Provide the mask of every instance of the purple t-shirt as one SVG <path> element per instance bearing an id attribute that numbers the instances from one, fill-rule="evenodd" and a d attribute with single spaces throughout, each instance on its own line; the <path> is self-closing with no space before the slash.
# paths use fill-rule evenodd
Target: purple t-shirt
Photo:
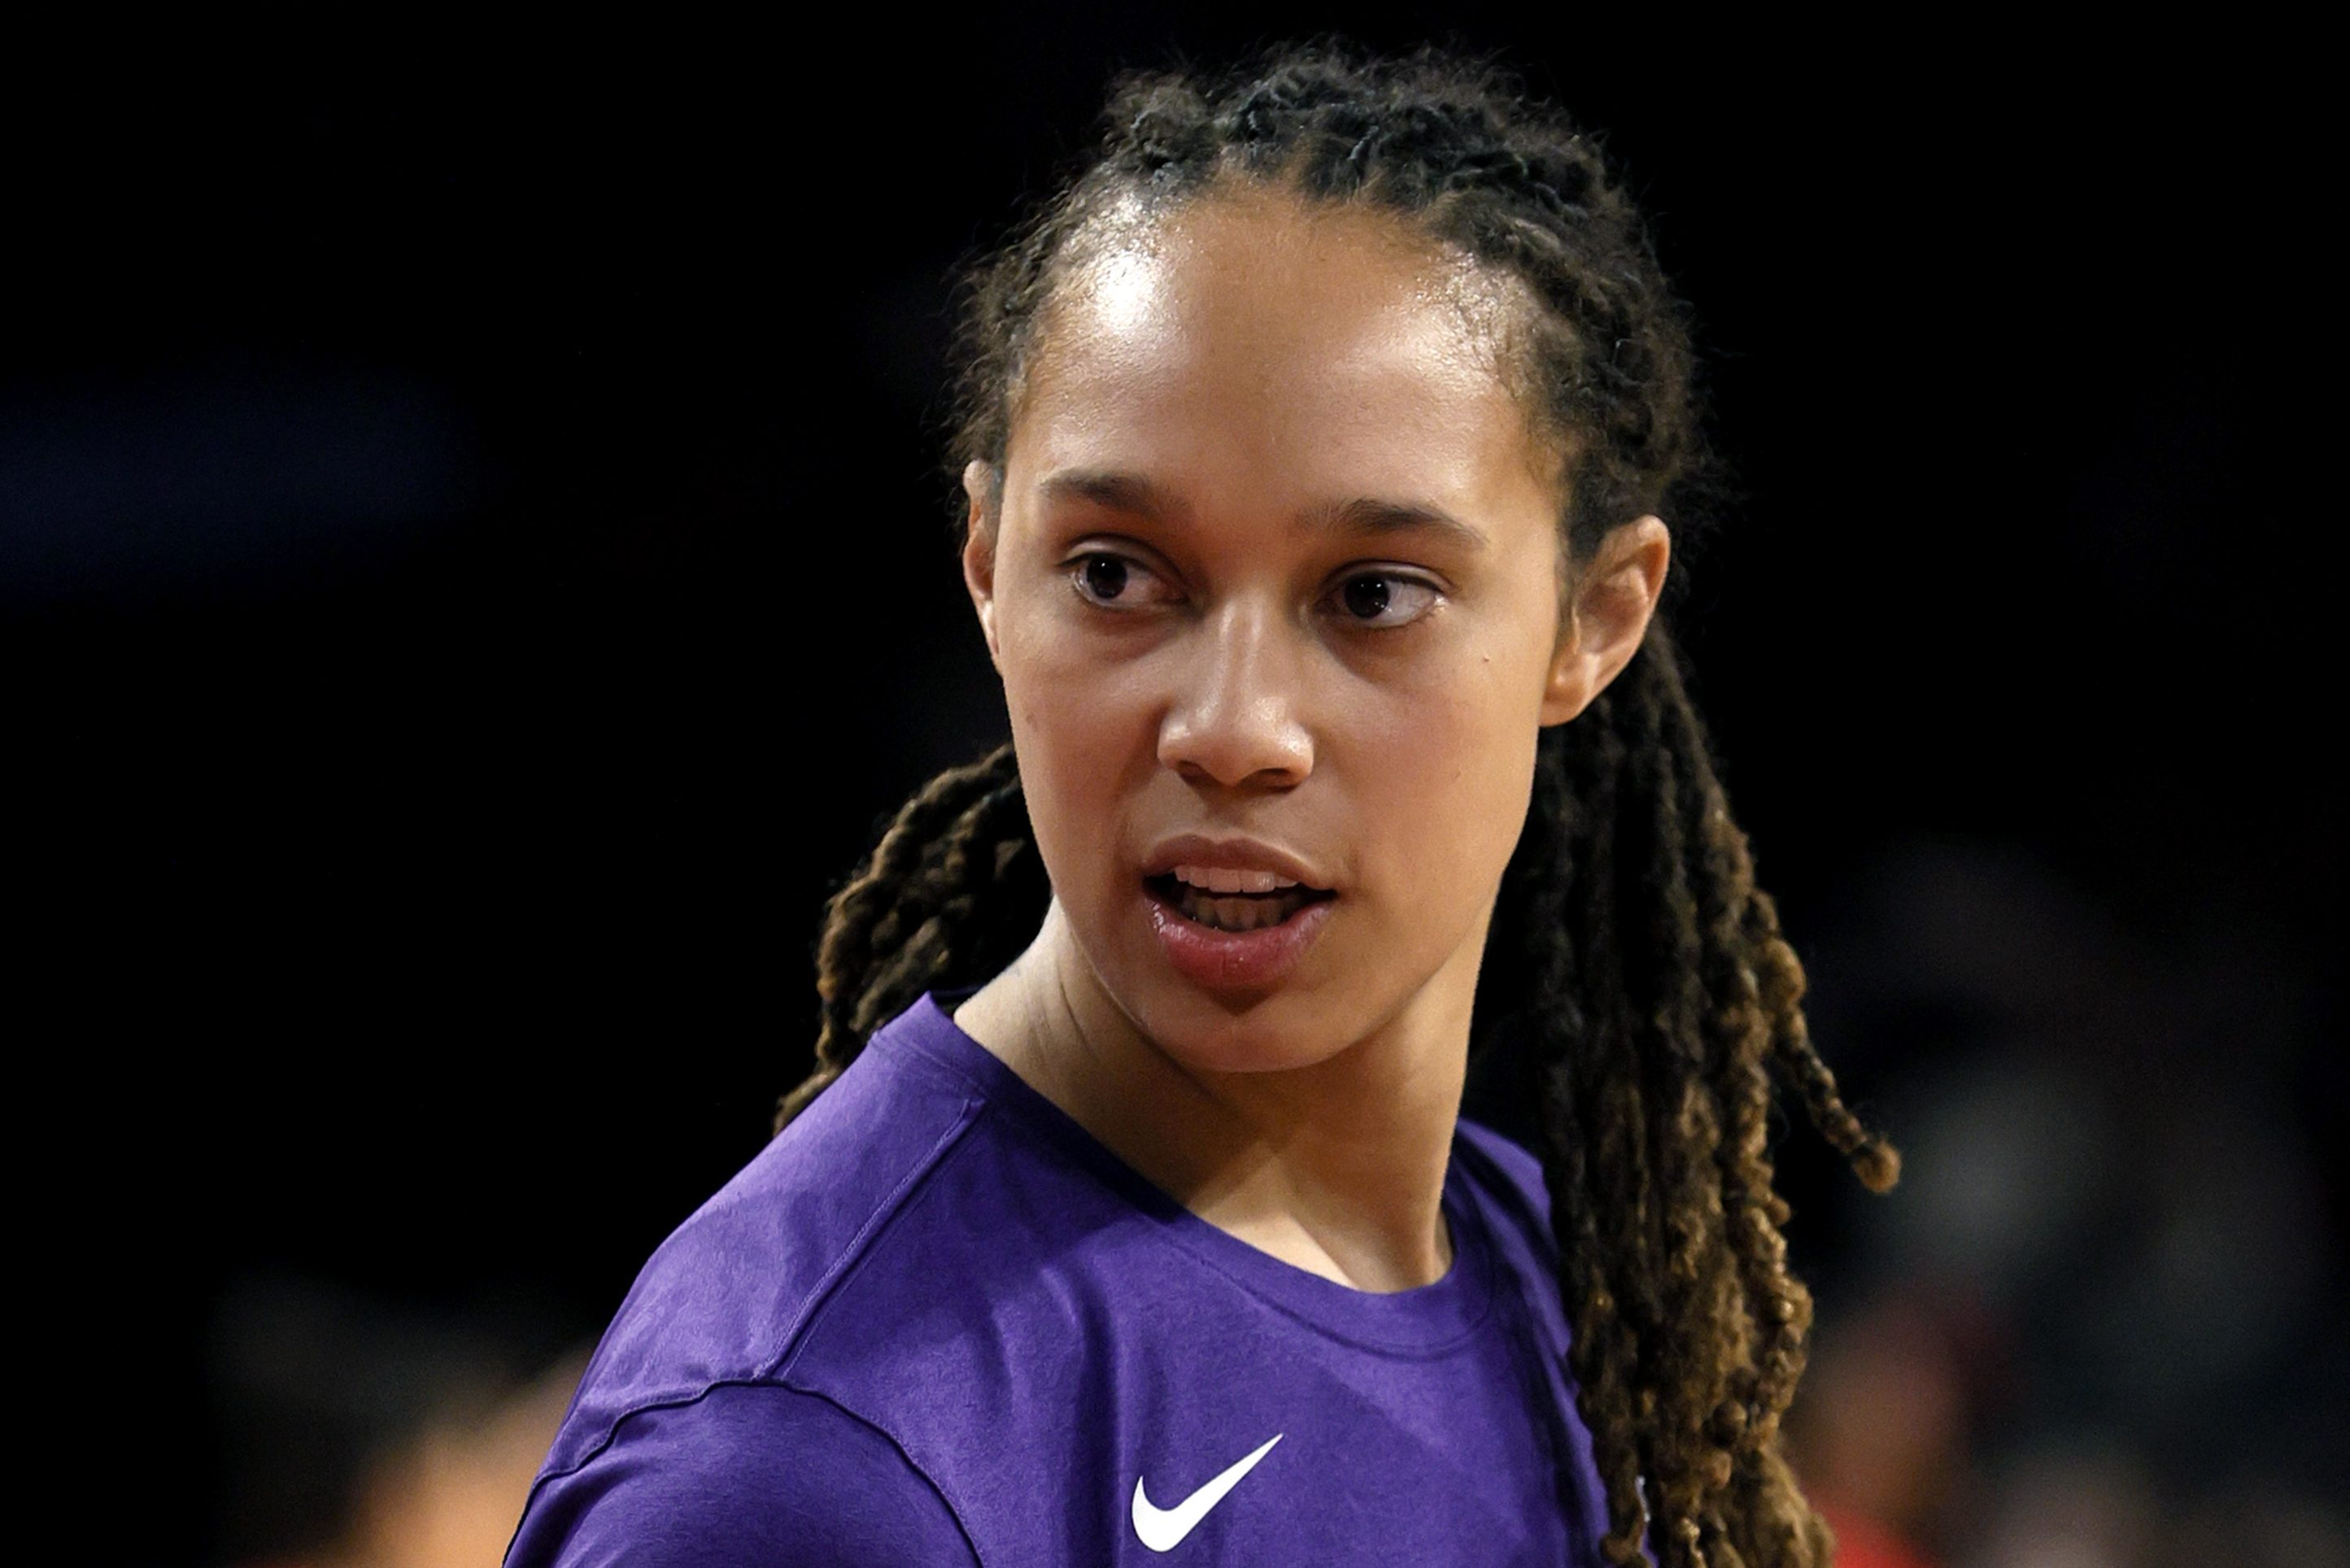
<path id="1" fill-rule="evenodd" d="M 1288 1264 L 1198 1218 L 1142 1177 L 951 1021 L 965 991 L 930 992 L 879 1031 L 840 1077 L 654 1253 L 597 1350 L 536 1481 L 507 1564 L 968 1564 L 1253 1563 L 1488 1567 L 1602 1563 L 1603 1491 L 1573 1402 L 1544 1181 L 1534 1158 L 1490 1129 L 1460 1120 L 1441 1198 L 1455 1251 L 1444 1278 L 1399 1293 L 1362 1293 Z"/>

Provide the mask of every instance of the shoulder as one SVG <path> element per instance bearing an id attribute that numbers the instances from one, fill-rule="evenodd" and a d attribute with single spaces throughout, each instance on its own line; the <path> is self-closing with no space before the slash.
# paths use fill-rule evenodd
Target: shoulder
<path id="1" fill-rule="evenodd" d="M 1551 1188 L 1542 1175 L 1542 1163 L 1533 1152 L 1480 1122 L 1461 1116 L 1456 1147 L 1465 1154 L 1470 1177 L 1487 1190 L 1533 1210 L 1533 1217 L 1547 1231 L 1551 1222 Z"/>
<path id="2" fill-rule="evenodd" d="M 571 1471 L 544 1478 L 535 1490 L 506 1556 L 507 1568 L 577 1568 L 621 1561 L 660 1567 L 789 1562 L 818 1568 L 885 1563 L 977 1563 L 955 1511 L 887 1431 L 823 1396 L 775 1384 L 716 1384 L 689 1400 L 631 1410 L 591 1459 Z"/>
<path id="3" fill-rule="evenodd" d="M 554 1475 L 586 1465 L 635 1410 L 682 1405 L 719 1384 L 776 1381 L 830 1298 L 877 1252 L 889 1248 L 904 1217 L 965 1137 L 983 1104 L 969 1084 L 917 1052 L 893 1050 L 878 1035 L 832 1085 L 665 1241 L 646 1263 L 598 1345 L 548 1457 L 546 1474 Z"/>
<path id="4" fill-rule="evenodd" d="M 1551 1229 L 1551 1199 L 1542 1162 L 1533 1152 L 1485 1125 L 1463 1116 L 1458 1119 L 1456 1148 L 1463 1153 L 1471 1185 L 1540 1249 L 1546 1250 L 1555 1268 L 1555 1250 Z"/>

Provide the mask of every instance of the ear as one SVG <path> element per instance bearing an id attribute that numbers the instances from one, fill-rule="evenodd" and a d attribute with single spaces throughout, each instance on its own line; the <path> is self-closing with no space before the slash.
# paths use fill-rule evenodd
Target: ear
<path id="1" fill-rule="evenodd" d="M 991 657 L 1001 674 L 1000 651 L 993 615 L 995 552 L 997 516 L 997 479 L 993 466 L 975 459 L 966 465 L 962 478 L 969 506 L 962 559 L 964 579 L 973 603 Z"/>
<path id="2" fill-rule="evenodd" d="M 1640 646 L 1666 580 L 1670 554 L 1670 535 L 1659 517 L 1646 515 L 1610 530 L 1592 556 L 1576 573 L 1563 612 L 1558 641 L 1542 705 L 1540 723 L 1547 727 L 1578 716 L 1628 663 Z"/>

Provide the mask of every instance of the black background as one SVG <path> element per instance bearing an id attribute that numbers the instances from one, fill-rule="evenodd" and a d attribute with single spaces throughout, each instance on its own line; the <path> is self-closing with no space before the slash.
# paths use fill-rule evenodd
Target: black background
<path id="1" fill-rule="evenodd" d="M 2287 39 L 2254 34 L 2064 41 L 2022 22 L 1709 32 L 1686 19 L 1466 7 L 1425 13 L 1045 11 L 782 38 L 712 30 L 514 42 L 381 31 L 78 41 L 16 59 L 5 192 L 10 296 L 0 368 L 0 640 L 17 892 L 14 1022 L 37 1287 L 64 1321 L 62 1419 L 139 1449 L 203 1411 L 204 1336 L 231 1281 L 286 1269 L 449 1310 L 526 1299 L 567 1334 L 598 1328 L 653 1244 L 754 1152 L 813 1034 L 810 950 L 823 898 L 911 787 L 1003 734 L 1002 709 L 951 557 L 938 416 L 951 271 L 1083 143 L 1107 72 L 1331 25 L 1390 47 L 1437 35 L 1494 47 L 1606 138 L 1702 323 L 1721 439 L 1749 497 L 1699 572 L 1686 633 L 1732 795 L 1798 942 L 1843 919 L 1889 846 L 1962 843 L 2031 862 L 2182 963 L 2221 931 L 2327 999 L 2339 843 L 2319 553 L 2334 518 L 2302 492 L 2319 341 Z M 130 1554 L 181 1559 L 210 1549 L 209 1470 L 192 1463 L 142 1472 Z M 1794 1139 L 1797 1257 L 1832 1264 L 1843 1200 Z M 2271 1066 L 2316 1137 L 2342 1096 L 2339 1064 L 2314 1048 Z M 1864 1102 L 1905 1044 L 1825 1037 Z"/>

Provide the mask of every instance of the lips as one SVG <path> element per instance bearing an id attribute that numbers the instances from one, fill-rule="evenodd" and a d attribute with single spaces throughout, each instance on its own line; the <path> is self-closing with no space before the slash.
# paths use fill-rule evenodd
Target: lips
<path id="1" fill-rule="evenodd" d="M 1206 990 L 1262 992 L 1278 985 L 1292 973 L 1327 922 L 1338 898 L 1333 890 L 1296 887 L 1274 894 L 1221 896 L 1180 885 L 1171 875 L 1145 877 L 1142 886 L 1148 920 L 1171 968 L 1185 979 Z"/>
<path id="2" fill-rule="evenodd" d="M 1269 874 L 1276 879 L 1323 891 L 1336 891 L 1337 884 L 1334 875 L 1317 867 L 1310 858 L 1275 844 L 1237 836 L 1220 836 L 1192 833 L 1171 836 L 1154 845 L 1144 858 L 1141 869 L 1146 877 L 1166 876 L 1180 867 L 1192 871 Z M 1249 884 L 1235 880 L 1226 890 L 1239 890 Z"/>

